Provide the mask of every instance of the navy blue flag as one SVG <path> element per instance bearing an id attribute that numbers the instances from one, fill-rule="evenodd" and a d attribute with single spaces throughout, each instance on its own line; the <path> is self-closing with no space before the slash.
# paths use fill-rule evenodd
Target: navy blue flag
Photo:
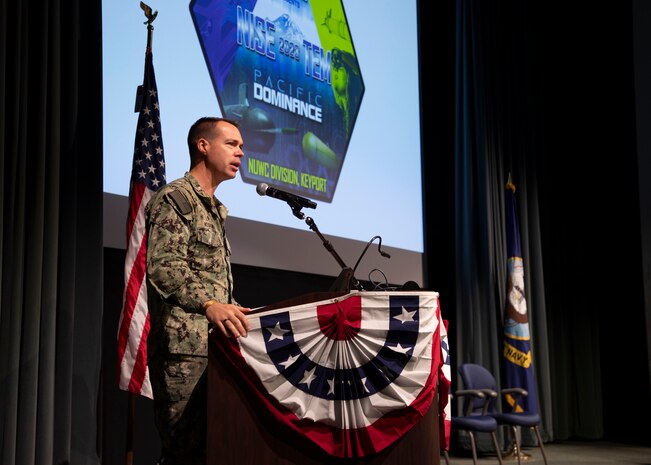
<path id="1" fill-rule="evenodd" d="M 524 411 L 534 413 L 538 413 L 538 406 L 531 348 L 531 341 L 524 281 L 524 267 L 521 248 L 519 224 L 516 210 L 515 189 L 509 178 L 506 188 L 505 202 L 506 210 L 507 251 L 508 261 L 507 294 L 503 333 L 504 338 L 503 357 L 504 368 L 503 373 L 503 388 L 519 387 L 528 390 L 528 396 L 517 399 L 507 394 L 506 400 L 516 412 Z"/>

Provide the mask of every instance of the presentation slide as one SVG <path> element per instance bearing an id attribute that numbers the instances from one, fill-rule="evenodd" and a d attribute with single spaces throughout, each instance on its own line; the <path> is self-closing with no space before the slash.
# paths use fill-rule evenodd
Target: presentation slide
<path id="1" fill-rule="evenodd" d="M 187 132 L 192 123 L 201 116 L 225 116 L 238 122 L 243 136 L 245 157 L 235 180 L 222 183 L 215 194 L 229 209 L 228 231 L 235 263 L 336 275 L 340 268 L 304 219 L 311 218 L 319 231 L 329 239 L 348 266 L 353 266 L 369 240 L 378 236 L 391 259 L 379 256 L 376 238 L 356 276 L 364 280 L 375 266 L 393 282 L 422 281 L 423 224 L 422 219 L 420 120 L 416 0 L 248 0 L 153 1 L 145 2 L 153 12 L 152 49 L 160 109 L 166 176 L 168 182 L 183 176 L 189 167 Z M 112 0 L 103 3 L 103 142 L 105 210 L 105 246 L 124 248 L 124 225 L 118 220 L 126 211 L 138 115 L 134 111 L 137 87 L 142 84 L 147 37 L 146 10 L 138 1 Z M 259 194 L 263 185 L 313 200 L 316 208 L 292 209 L 288 202 Z"/>

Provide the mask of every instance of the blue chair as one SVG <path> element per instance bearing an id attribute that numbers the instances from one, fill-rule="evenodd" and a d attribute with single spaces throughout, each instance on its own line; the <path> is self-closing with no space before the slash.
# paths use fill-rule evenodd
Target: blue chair
<path id="1" fill-rule="evenodd" d="M 539 426 L 541 421 L 539 413 L 523 412 L 509 412 L 507 413 L 498 411 L 493 400 L 492 395 L 497 392 L 497 384 L 493 375 L 485 367 L 475 364 L 462 364 L 459 368 L 459 372 L 465 389 L 478 390 L 487 394 L 488 401 L 479 399 L 474 401 L 473 411 L 477 411 L 494 418 L 500 426 L 507 426 L 511 428 L 514 438 L 518 438 L 517 427 L 527 427 L 533 429 L 537 438 L 538 443 L 545 465 L 547 465 L 547 461 L 542 440 L 540 435 Z M 527 396 L 528 392 L 524 389 L 520 388 L 510 388 L 501 390 L 502 395 L 508 394 L 517 398 Z M 521 464 L 520 449 L 520 444 L 516 442 L 516 454 L 519 465 Z"/>
<path id="2" fill-rule="evenodd" d="M 500 465 L 502 465 L 502 458 L 496 436 L 496 432 L 498 428 L 498 422 L 491 416 L 487 415 L 485 411 L 475 411 L 474 406 L 475 400 L 481 401 L 488 408 L 489 403 L 484 401 L 488 394 L 478 390 L 466 389 L 455 391 L 454 396 L 460 397 L 464 397 L 464 412 L 463 416 L 451 416 L 451 429 L 465 431 L 468 433 L 470 440 L 474 465 L 477 465 L 477 450 L 475 436 L 475 432 L 490 433 L 494 445 L 498 460 Z M 444 452 L 445 462 L 449 465 L 449 457 L 446 450 Z"/>

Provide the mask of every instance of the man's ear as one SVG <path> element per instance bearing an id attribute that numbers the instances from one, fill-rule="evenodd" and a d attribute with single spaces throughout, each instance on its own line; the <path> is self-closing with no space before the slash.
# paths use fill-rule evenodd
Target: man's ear
<path id="1" fill-rule="evenodd" d="M 208 141 L 201 137 L 197 143 L 197 146 L 200 153 L 204 156 L 207 154 L 208 146 Z"/>

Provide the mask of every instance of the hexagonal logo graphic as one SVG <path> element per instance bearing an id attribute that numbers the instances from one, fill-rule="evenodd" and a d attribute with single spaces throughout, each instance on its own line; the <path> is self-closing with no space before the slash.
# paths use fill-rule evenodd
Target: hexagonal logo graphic
<path id="1" fill-rule="evenodd" d="M 190 10 L 222 113 L 226 117 L 238 121 L 245 145 L 245 157 L 240 172 L 244 182 L 254 184 L 263 182 L 283 190 L 314 199 L 332 202 L 364 91 L 364 85 L 343 6 L 338 0 L 191 0 Z"/>

